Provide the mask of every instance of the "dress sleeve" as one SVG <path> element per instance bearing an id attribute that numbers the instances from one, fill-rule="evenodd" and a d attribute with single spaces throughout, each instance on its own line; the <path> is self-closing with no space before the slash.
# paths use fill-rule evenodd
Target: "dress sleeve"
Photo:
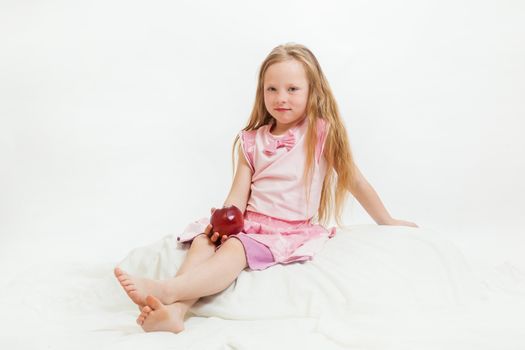
<path id="1" fill-rule="evenodd" d="M 318 164 L 320 160 L 323 153 L 324 148 L 328 132 L 329 126 L 329 125 L 324 119 L 318 118 L 317 121 L 317 133 L 316 156 L 316 161 Z"/>
<path id="2" fill-rule="evenodd" d="M 244 130 L 239 133 L 239 137 L 241 144 L 241 148 L 245 158 L 247 161 L 253 173 L 254 171 L 254 163 L 255 141 L 256 130 L 244 131 Z"/>

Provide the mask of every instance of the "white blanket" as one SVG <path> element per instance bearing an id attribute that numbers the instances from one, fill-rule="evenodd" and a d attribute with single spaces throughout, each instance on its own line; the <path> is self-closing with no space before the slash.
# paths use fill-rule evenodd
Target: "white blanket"
<path id="1" fill-rule="evenodd" d="M 454 245 L 439 238 L 439 233 L 419 228 L 361 225 L 340 231 L 311 262 L 278 265 L 262 271 L 244 271 L 231 286 L 219 294 L 203 298 L 195 305 L 182 333 L 144 333 L 134 322 L 138 312 L 113 277 L 111 265 L 47 265 L 5 282 L 6 294 L 0 302 L 0 306 L 10 317 L 3 320 L 0 348 L 46 348 L 59 349 L 80 348 L 137 349 L 143 347 L 193 349 L 274 349 L 296 348 L 317 349 L 525 349 L 525 274 L 512 266 L 503 265 L 489 271 L 473 269 Z M 174 234 L 148 246 L 134 249 L 119 265 L 131 273 L 154 278 L 165 278 L 175 274 L 185 255 L 187 247 L 178 244 Z M 12 323 L 24 324 L 23 330 Z"/>

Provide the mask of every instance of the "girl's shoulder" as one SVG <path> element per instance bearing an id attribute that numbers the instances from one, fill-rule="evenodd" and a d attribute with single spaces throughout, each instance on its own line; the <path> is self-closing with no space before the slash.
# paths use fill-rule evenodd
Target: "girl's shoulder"
<path id="1" fill-rule="evenodd" d="M 239 133 L 239 138 L 241 146 L 241 149 L 252 171 L 254 170 L 254 160 L 255 144 L 257 129 L 253 130 L 241 130 Z"/>
<path id="2" fill-rule="evenodd" d="M 265 133 L 266 131 L 270 126 L 269 124 L 265 124 L 261 126 L 260 125 L 257 129 L 247 130 L 241 130 L 238 135 L 242 143 L 248 146 L 252 146 L 255 142 L 256 136 L 259 133 Z"/>
<path id="3" fill-rule="evenodd" d="M 255 138 L 256 132 L 257 134 L 257 129 L 253 130 L 241 130 L 239 133 L 239 137 L 242 138 Z"/>
<path id="4" fill-rule="evenodd" d="M 241 130 L 239 133 L 239 138 L 243 146 L 247 148 L 253 146 L 255 143 L 256 135 L 258 130 L 256 129 L 254 130 Z"/>

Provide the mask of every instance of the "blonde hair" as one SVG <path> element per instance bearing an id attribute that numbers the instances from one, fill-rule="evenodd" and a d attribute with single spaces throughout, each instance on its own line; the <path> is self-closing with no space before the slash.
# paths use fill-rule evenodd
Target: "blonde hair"
<path id="1" fill-rule="evenodd" d="M 309 84 L 309 90 L 306 111 L 308 130 L 306 134 L 306 165 L 304 173 L 305 184 L 311 183 L 311 178 L 314 166 L 316 144 L 317 140 L 317 117 L 325 120 L 329 126 L 324 148 L 324 155 L 327 165 L 327 171 L 323 184 L 317 218 L 322 224 L 326 223 L 334 215 L 337 224 L 341 227 L 341 215 L 349 191 L 352 191 L 355 187 L 356 172 L 347 134 L 345 127 L 340 116 L 336 102 L 328 83 L 316 58 L 312 52 L 303 45 L 292 43 L 287 43 L 274 48 L 261 64 L 260 68 L 254 105 L 248 123 L 243 131 L 255 130 L 271 122 L 273 118 L 265 108 L 264 99 L 264 76 L 268 68 L 273 64 L 293 59 L 301 63 L 304 67 Z M 240 136 L 238 134 L 233 143 L 232 155 L 233 165 L 235 170 L 235 149 Z"/>

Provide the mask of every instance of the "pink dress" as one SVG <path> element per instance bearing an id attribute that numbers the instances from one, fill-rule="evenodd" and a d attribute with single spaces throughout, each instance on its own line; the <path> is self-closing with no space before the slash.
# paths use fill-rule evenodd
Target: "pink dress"
<path id="1" fill-rule="evenodd" d="M 307 123 L 305 118 L 301 123 L 288 130 L 286 134 L 277 136 L 270 133 L 271 124 L 263 126 L 256 130 L 241 131 L 240 136 L 242 151 L 252 171 L 251 191 L 244 216 L 244 230 L 240 233 L 229 237 L 239 239 L 244 245 L 249 269 L 261 270 L 278 263 L 285 264 L 300 261 L 310 260 L 323 247 L 327 240 L 335 235 L 335 227 L 328 229 L 318 224 L 313 224 L 312 219 L 318 211 L 323 181 L 326 173 L 326 162 L 323 155 L 323 150 L 328 126 L 322 118 L 317 120 L 318 137 L 316 151 L 315 164 L 309 199 L 306 194 L 303 177 L 306 160 L 305 147 Z M 181 242 L 188 242 L 203 231 L 209 223 L 209 218 L 203 218 L 188 225 L 184 231 L 177 239 Z"/>

